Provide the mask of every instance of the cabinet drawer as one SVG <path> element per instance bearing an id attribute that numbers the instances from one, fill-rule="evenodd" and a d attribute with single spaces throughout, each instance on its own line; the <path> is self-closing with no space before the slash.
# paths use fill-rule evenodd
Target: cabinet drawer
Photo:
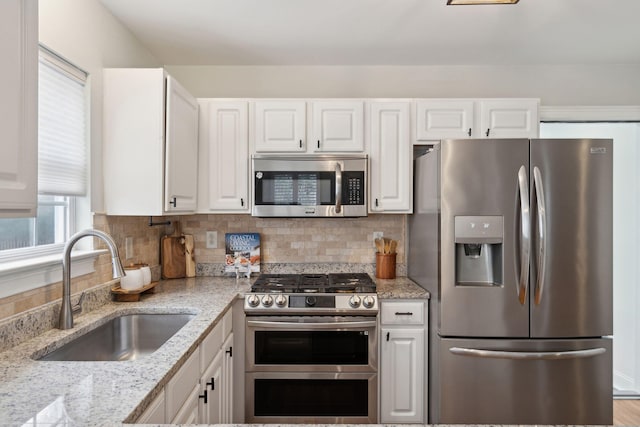
<path id="1" fill-rule="evenodd" d="M 381 324 L 399 324 L 406 325 L 411 324 L 420 325 L 424 325 L 424 302 L 420 301 L 412 302 L 389 302 L 383 301 L 381 304 Z"/>

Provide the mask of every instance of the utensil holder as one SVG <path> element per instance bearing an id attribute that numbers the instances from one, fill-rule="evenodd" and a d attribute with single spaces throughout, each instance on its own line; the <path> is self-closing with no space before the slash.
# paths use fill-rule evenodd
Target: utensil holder
<path id="1" fill-rule="evenodd" d="M 377 252 L 376 255 L 376 278 L 385 279 L 394 279 L 396 276 L 396 253 L 385 254 Z"/>

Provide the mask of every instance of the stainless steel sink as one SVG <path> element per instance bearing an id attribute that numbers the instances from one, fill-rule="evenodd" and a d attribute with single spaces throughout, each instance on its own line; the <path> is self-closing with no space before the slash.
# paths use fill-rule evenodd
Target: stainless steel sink
<path id="1" fill-rule="evenodd" d="M 112 319 L 103 325 L 82 335 L 52 352 L 38 359 L 44 361 L 116 361 L 135 360 L 154 352 L 195 316 L 194 314 L 127 314 Z"/>

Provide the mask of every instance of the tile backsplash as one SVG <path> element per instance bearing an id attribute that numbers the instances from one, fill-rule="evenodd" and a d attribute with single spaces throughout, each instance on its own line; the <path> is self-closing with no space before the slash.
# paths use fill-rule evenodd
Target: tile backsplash
<path id="1" fill-rule="evenodd" d="M 354 271 L 360 263 L 364 271 L 370 272 L 375 262 L 374 231 L 382 231 L 385 237 L 399 240 L 397 260 L 399 274 L 406 272 L 405 253 L 407 215 L 372 215 L 368 217 L 344 219 L 328 218 L 259 218 L 238 214 L 209 215 L 204 214 L 175 217 L 153 218 L 154 222 L 179 221 L 183 233 L 195 235 L 195 259 L 198 266 L 197 275 L 218 274 L 224 262 L 224 240 L 226 232 L 256 232 L 261 234 L 261 263 L 265 265 L 265 271 L 275 271 L 284 268 L 295 268 L 294 264 L 343 264 L 345 271 Z M 94 215 L 94 227 L 112 235 L 118 247 L 123 263 L 148 263 L 151 267 L 154 281 L 160 278 L 160 237 L 174 232 L 174 224 L 167 226 L 149 226 L 149 217 L 118 217 Z M 61 283 L 55 283 L 38 289 L 0 299 L 0 320 L 61 298 Z M 111 280 L 111 262 L 109 253 L 99 256 L 95 265 L 96 273 L 72 279 L 72 294 Z M 206 231 L 217 231 L 217 249 L 206 248 Z M 128 236 L 133 239 L 133 252 L 126 259 L 125 240 Z M 97 248 L 107 248 L 100 239 L 94 239 Z"/>

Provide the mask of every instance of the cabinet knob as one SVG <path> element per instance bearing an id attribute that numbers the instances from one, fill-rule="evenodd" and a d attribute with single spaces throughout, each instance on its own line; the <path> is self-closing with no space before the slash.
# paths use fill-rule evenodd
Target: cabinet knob
<path id="1" fill-rule="evenodd" d="M 204 392 L 201 396 L 200 394 L 199 397 L 200 399 L 204 399 L 204 403 L 207 404 L 208 402 L 208 395 L 207 390 L 204 390 Z"/>
<path id="2" fill-rule="evenodd" d="M 302 148 L 302 139 L 300 139 L 299 142 L 299 147 Z"/>
<path id="3" fill-rule="evenodd" d="M 390 332 L 387 332 L 386 337 L 386 341 L 389 341 L 390 339 Z"/>
<path id="4" fill-rule="evenodd" d="M 317 140 L 317 147 L 319 150 L 320 146 L 320 140 Z"/>
<path id="5" fill-rule="evenodd" d="M 241 206 L 244 207 L 244 202 L 243 198 L 240 199 L 241 203 Z"/>
<path id="6" fill-rule="evenodd" d="M 379 207 L 379 202 L 377 197 L 375 200 L 375 206 L 378 207 Z"/>
<path id="7" fill-rule="evenodd" d="M 228 357 L 232 357 L 232 346 L 230 346 L 228 350 L 227 350 L 224 352 L 230 356 Z"/>
<path id="8" fill-rule="evenodd" d="M 490 128 L 489 127 L 486 131 L 486 137 L 489 137 L 490 132 Z"/>
<path id="9" fill-rule="evenodd" d="M 468 131 L 468 136 L 471 137 L 472 132 L 472 128 L 469 128 Z"/>
<path id="10" fill-rule="evenodd" d="M 173 197 L 170 202 L 169 204 L 175 208 L 176 206 L 177 208 L 177 201 L 176 197 Z"/>
<path id="11" fill-rule="evenodd" d="M 210 386 L 211 388 L 211 390 L 215 390 L 215 378 L 213 377 L 211 377 L 211 381 L 206 383 L 206 386 Z M 206 390 L 205 391 L 206 393 Z"/>

